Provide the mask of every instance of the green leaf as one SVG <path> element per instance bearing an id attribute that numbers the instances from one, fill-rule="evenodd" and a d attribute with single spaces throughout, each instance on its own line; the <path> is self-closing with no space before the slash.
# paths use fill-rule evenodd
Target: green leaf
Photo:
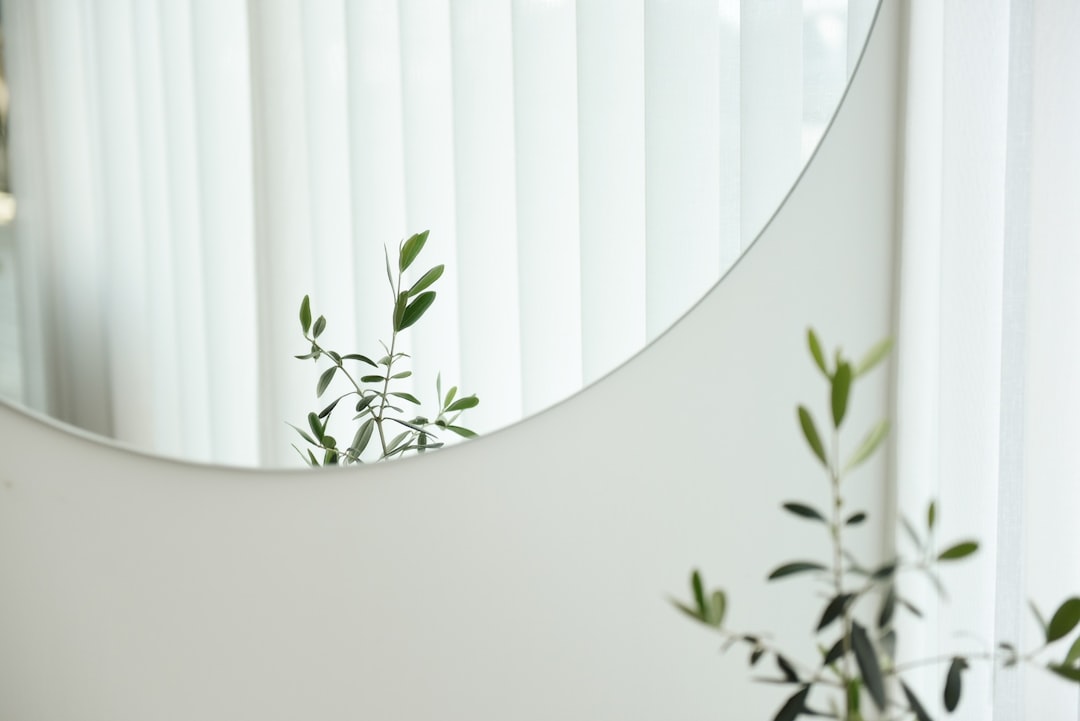
<path id="1" fill-rule="evenodd" d="M 1080 660 L 1080 637 L 1079 635 L 1072 645 L 1063 662 L 1062 665 L 1066 666 L 1070 666 Z"/>
<path id="2" fill-rule="evenodd" d="M 446 395 L 443 405 L 445 410 L 451 403 L 455 397 L 457 392 L 457 386 L 452 386 L 449 390 Z"/>
<path id="3" fill-rule="evenodd" d="M 786 681 L 792 683 L 799 683 L 800 679 L 793 666 L 781 654 L 777 653 L 775 656 L 778 667 L 784 675 Z"/>
<path id="4" fill-rule="evenodd" d="M 331 382 L 339 366 L 330 366 L 320 377 L 317 386 L 316 393 L 317 397 L 321 397 Z"/>
<path id="5" fill-rule="evenodd" d="M 408 294 L 404 291 L 398 295 L 394 305 L 393 318 L 393 328 L 395 332 L 401 331 L 403 327 L 404 316 L 407 306 Z"/>
<path id="6" fill-rule="evenodd" d="M 317 441 L 302 429 L 290 423 L 288 425 L 298 432 L 305 441 L 312 445 L 318 445 Z"/>
<path id="7" fill-rule="evenodd" d="M 326 448 L 331 449 L 335 449 L 337 446 L 336 438 L 329 435 L 325 435 L 322 440 L 322 445 Z"/>
<path id="8" fill-rule="evenodd" d="M 399 252 L 399 270 L 403 272 L 409 267 L 419 254 L 427 240 L 430 231 L 426 230 L 420 233 L 415 234 L 405 241 Z"/>
<path id="9" fill-rule="evenodd" d="M 726 596 L 723 591 L 718 589 L 713 592 L 709 599 L 709 603 L 706 609 L 706 621 L 711 625 L 718 628 L 722 625 L 726 609 Z"/>
<path id="10" fill-rule="evenodd" d="M 467 428 L 454 425 L 448 425 L 447 429 L 465 438 L 473 438 L 477 436 L 475 432 Z"/>
<path id="11" fill-rule="evenodd" d="M 866 520 L 867 516 L 866 512 L 858 512 L 853 514 L 845 521 L 845 525 L 853 526 L 858 525 L 862 523 Z"/>
<path id="12" fill-rule="evenodd" d="M 919 608 L 909 601 L 901 597 L 897 597 L 898 602 L 906 608 L 910 612 L 918 618 L 922 618 L 923 614 Z"/>
<path id="13" fill-rule="evenodd" d="M 928 531 L 932 531 L 936 521 L 936 503 L 932 500 L 929 504 L 927 512 L 927 527 Z"/>
<path id="14" fill-rule="evenodd" d="M 427 291 L 422 293 L 414 299 L 412 303 L 407 306 L 403 313 L 402 321 L 398 330 L 403 330 L 411 326 L 417 322 L 432 304 L 436 297 L 435 291 Z"/>
<path id="15" fill-rule="evenodd" d="M 874 367 L 883 359 L 887 356 L 892 347 L 892 339 L 887 338 L 874 345 L 863 357 L 858 363 L 855 369 L 855 376 L 857 377 L 866 373 Z"/>
<path id="16" fill-rule="evenodd" d="M 306 465 L 310 467 L 314 467 L 314 465 L 310 459 L 294 444 L 291 444 L 294 449 L 299 454 Z"/>
<path id="17" fill-rule="evenodd" d="M 835 620 L 841 616 L 848 605 L 855 596 L 851 593 L 845 593 L 832 598 L 825 608 L 818 625 L 815 631 L 819 632 L 823 630 Z"/>
<path id="18" fill-rule="evenodd" d="M 962 681 L 961 674 L 968 666 L 967 662 L 961 657 L 954 657 L 949 667 L 947 674 L 943 697 L 946 710 L 950 712 L 955 710 L 960 700 L 962 687 Z"/>
<path id="19" fill-rule="evenodd" d="M 1032 600 L 1029 600 L 1029 606 L 1045 636 L 1048 635 L 1048 626 L 1047 622 Z"/>
<path id="20" fill-rule="evenodd" d="M 308 295 L 305 295 L 300 306 L 299 317 L 302 329 L 305 337 L 310 329 L 312 319 L 310 307 L 310 299 Z"/>
<path id="21" fill-rule="evenodd" d="M 314 338 L 318 338 L 322 333 L 325 329 L 326 325 L 326 320 L 324 316 L 319 316 L 315 322 L 312 330 Z"/>
<path id="22" fill-rule="evenodd" d="M 825 570 L 825 566 L 815 562 L 801 561 L 799 562 L 794 562 L 782 565 L 770 573 L 767 580 L 774 580 L 795 574 L 804 572 Z"/>
<path id="23" fill-rule="evenodd" d="M 703 582 L 699 571 L 695 569 L 692 574 L 691 583 L 695 603 L 700 617 L 704 619 L 706 611 L 706 605 Z"/>
<path id="24" fill-rule="evenodd" d="M 907 685 L 901 682 L 901 686 L 907 700 L 911 712 L 915 714 L 917 721 L 933 721 L 916 696 Z"/>
<path id="25" fill-rule="evenodd" d="M 897 639 L 896 630 L 890 629 L 879 638 L 879 644 L 883 653 L 890 661 L 895 658 Z"/>
<path id="26" fill-rule="evenodd" d="M 808 344 L 811 354 L 816 365 L 827 378 L 831 378 L 822 348 L 816 334 L 812 328 L 807 328 L 807 335 Z"/>
<path id="27" fill-rule="evenodd" d="M 846 472 L 858 466 L 870 457 L 887 435 L 889 430 L 889 424 L 888 420 L 882 420 L 869 432 L 857 449 L 846 463 L 844 470 Z"/>
<path id="28" fill-rule="evenodd" d="M 806 686 L 788 699 L 778 712 L 772 721 L 793 721 L 802 713 L 805 708 L 805 702 L 810 690 L 811 686 Z"/>
<path id="29" fill-rule="evenodd" d="M 421 403 L 416 397 L 411 394 L 404 392 L 390 392 L 389 396 L 390 395 L 401 398 L 410 402 L 417 405 L 421 405 Z"/>
<path id="30" fill-rule="evenodd" d="M 475 407 L 479 404 L 479 400 L 475 394 L 457 400 L 446 408 L 446 412 L 451 412 L 460 411 Z"/>
<path id="31" fill-rule="evenodd" d="M 937 558 L 938 561 L 953 560 L 957 560 L 970 555 L 976 552 L 978 548 L 978 543 L 974 541 L 965 541 L 952 546 L 939 554 Z"/>
<path id="32" fill-rule="evenodd" d="M 805 439 L 813 452 L 824 465 L 828 466 L 825 451 L 810 413 L 804 406 L 800 405 L 798 408 L 798 414 L 800 423 Z"/>
<path id="33" fill-rule="evenodd" d="M 705 623 L 705 621 L 697 611 L 674 599 L 670 599 L 670 602 L 677 608 L 691 618 L 699 622 Z"/>
<path id="34" fill-rule="evenodd" d="M 846 636 L 841 636 L 825 655 L 823 661 L 823 665 L 829 666 L 842 658 L 845 651 L 845 643 L 844 643 Z"/>
<path id="35" fill-rule="evenodd" d="M 376 394 L 373 394 L 362 397 L 357 403 L 355 407 L 355 411 L 359 413 L 370 406 L 377 396 Z"/>
<path id="36" fill-rule="evenodd" d="M 752 651 L 748 659 L 748 663 L 751 667 L 755 666 L 762 656 L 764 655 L 765 651 L 762 647 L 755 647 Z"/>
<path id="37" fill-rule="evenodd" d="M 1047 643 L 1051 643 L 1069 634 L 1080 622 L 1080 598 L 1074 597 L 1065 601 L 1052 616 L 1047 627 L 1046 635 Z"/>
<path id="38" fill-rule="evenodd" d="M 342 357 L 343 360 L 355 360 L 363 362 L 374 367 L 377 364 L 369 358 L 363 355 L 354 353 L 352 354 L 348 354 Z"/>
<path id="39" fill-rule="evenodd" d="M 852 622 L 852 647 L 856 657 L 862 679 L 872 699 L 879 710 L 884 710 L 886 701 L 884 684 L 876 653 L 865 629 L 860 624 Z"/>
<path id="40" fill-rule="evenodd" d="M 876 580 L 882 580 L 891 577 L 897 568 L 897 561 L 893 561 L 884 564 L 871 573 L 871 577 Z"/>
<path id="41" fill-rule="evenodd" d="M 385 266 L 387 278 L 392 290 L 395 290 L 393 277 L 392 273 L 387 249 L 384 244 L 384 252 Z"/>
<path id="42" fill-rule="evenodd" d="M 394 437 L 387 446 L 387 451 L 384 457 L 388 457 L 401 449 L 399 447 L 403 445 L 411 434 L 413 431 L 405 431 Z"/>
<path id="43" fill-rule="evenodd" d="M 317 459 L 314 455 L 312 451 L 308 448 L 308 455 L 311 467 L 317 467 L 320 465 Z"/>
<path id="44" fill-rule="evenodd" d="M 1070 680 L 1080 683 L 1080 668 L 1071 668 L 1060 665 L 1052 664 L 1048 664 L 1048 669 L 1058 675 Z"/>
<path id="45" fill-rule="evenodd" d="M 409 289 L 408 294 L 411 298 L 423 290 L 429 287 L 441 277 L 444 271 L 444 265 L 441 264 L 429 270 Z"/>
<path id="46" fill-rule="evenodd" d="M 827 522 L 824 516 L 819 512 L 810 506 L 795 502 L 786 502 L 782 507 L 793 514 L 800 517 L 819 521 L 823 522 Z"/>
<path id="47" fill-rule="evenodd" d="M 888 625 L 894 615 L 897 599 L 894 586 L 891 583 L 888 588 L 879 613 L 878 620 L 878 628 L 883 629 Z"/>
<path id="48" fill-rule="evenodd" d="M 336 399 L 322 410 L 318 415 L 319 419 L 324 419 L 333 411 L 344 396 L 343 396 Z"/>
<path id="49" fill-rule="evenodd" d="M 308 414 L 309 427 L 310 427 L 316 439 L 317 439 L 321 442 L 325 435 L 325 431 L 324 427 L 316 413 L 312 412 Z"/>
<path id="50" fill-rule="evenodd" d="M 851 366 L 845 362 L 841 362 L 838 366 L 831 383 L 831 408 L 834 428 L 839 429 L 845 416 L 852 378 Z"/>
<path id="51" fill-rule="evenodd" d="M 374 419 L 369 419 L 360 425 L 349 448 L 358 456 L 365 450 L 373 434 L 374 426 Z"/>
<path id="52" fill-rule="evenodd" d="M 390 379 L 402 379 L 410 377 L 413 373 L 410 371 L 402 371 L 391 376 Z"/>
<path id="53" fill-rule="evenodd" d="M 361 377 L 361 382 L 368 383 L 380 383 L 386 380 L 386 376 L 376 375 L 366 375 Z"/>

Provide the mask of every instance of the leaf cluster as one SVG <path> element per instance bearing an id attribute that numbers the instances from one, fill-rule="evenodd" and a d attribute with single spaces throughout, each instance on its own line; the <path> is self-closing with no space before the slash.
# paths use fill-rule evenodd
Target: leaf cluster
<path id="1" fill-rule="evenodd" d="M 435 382 L 437 405 L 431 416 L 406 411 L 404 406 L 420 408 L 423 402 L 410 392 L 396 389 L 397 383 L 412 376 L 412 372 L 400 366 L 410 356 L 398 350 L 399 334 L 417 323 L 434 303 L 436 292 L 430 289 L 443 274 L 445 265 L 436 265 L 425 272 L 409 287 L 404 287 L 404 276 L 425 246 L 429 232 L 414 234 L 399 244 L 395 271 L 385 250 L 386 274 L 393 300 L 390 344 L 380 342 L 384 352 L 378 360 L 360 353 L 341 354 L 322 345 L 319 339 L 327 327 L 326 318 L 320 315 L 314 321 L 309 296 L 303 298 L 298 312 L 303 337 L 310 345 L 309 352 L 295 358 L 317 362 L 326 359 L 331 363 L 319 375 L 315 389 L 317 398 L 322 398 L 336 379 L 347 388 L 320 410 L 308 413 L 306 427 L 292 426 L 307 444 L 306 453 L 294 447 L 309 466 L 362 463 L 365 455 L 378 461 L 402 457 L 410 453 L 421 453 L 441 447 L 440 433 L 447 431 L 465 438 L 472 438 L 477 434 L 457 421 L 463 412 L 480 404 L 476 395 L 460 396 L 455 385 L 443 393 L 440 373 Z M 328 430 L 332 415 L 340 409 L 352 407 L 355 430 L 349 443 L 343 446 Z"/>
<path id="2" fill-rule="evenodd" d="M 855 364 L 837 349 L 830 364 L 813 329 L 806 334 L 810 355 L 828 383 L 829 446 L 808 407 L 797 406 L 797 421 L 806 445 L 825 472 L 832 499 L 826 511 L 800 499 L 784 502 L 781 509 L 800 521 L 818 524 L 829 537 L 832 548 L 832 559 L 797 559 L 780 564 L 766 576 L 770 583 L 798 575 L 809 576 L 826 590 L 815 629 L 820 657 L 807 666 L 797 663 L 792 655 L 763 640 L 766 634 L 734 631 L 724 623 L 729 600 L 722 588 L 708 591 L 698 570 L 691 574 L 692 602 L 672 601 L 680 611 L 725 637 L 725 650 L 739 644 L 748 648 L 748 665 L 756 668 L 763 659 L 772 658 L 780 674 L 757 678 L 761 681 L 795 687 L 774 717 L 774 721 L 791 721 L 801 716 L 817 716 L 848 721 L 861 721 L 864 696 L 885 719 L 931 721 L 926 706 L 901 677 L 904 670 L 933 663 L 946 664 L 941 699 L 949 713 L 959 706 L 965 672 L 975 660 L 999 661 L 1006 666 L 1035 661 L 1035 656 L 1051 644 L 1066 638 L 1080 625 L 1080 598 L 1069 598 L 1046 622 L 1032 604 L 1047 641 L 1039 648 L 1021 654 L 1013 644 L 1001 643 L 996 650 L 982 654 L 959 654 L 898 665 L 895 660 L 897 644 L 896 616 L 899 610 L 921 619 L 923 612 L 899 592 L 896 580 L 901 573 L 921 574 L 943 598 L 946 592 L 938 573 L 938 566 L 970 557 L 978 551 L 978 541 L 962 540 L 949 543 L 941 551 L 936 536 L 938 509 L 935 502 L 929 503 L 921 530 L 906 517 L 900 520 L 916 551 L 912 558 L 896 557 L 871 565 L 862 564 L 844 543 L 845 531 L 868 521 L 867 511 L 846 508 L 843 490 L 847 473 L 872 457 L 888 434 L 887 420 L 874 424 L 847 458 L 840 456 L 840 430 L 847 416 L 853 383 L 883 361 L 892 347 L 889 339 L 876 344 Z M 1080 684 L 1080 637 L 1076 638 L 1061 661 L 1045 664 L 1050 671 Z M 812 693 L 820 700 L 811 706 Z M 855 619 L 860 618 L 872 618 L 868 624 Z"/>

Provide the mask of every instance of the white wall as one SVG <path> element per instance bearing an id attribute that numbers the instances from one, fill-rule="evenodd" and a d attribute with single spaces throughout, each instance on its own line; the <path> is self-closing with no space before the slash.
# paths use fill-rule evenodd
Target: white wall
<path id="1" fill-rule="evenodd" d="M 783 695 L 776 687 L 748 683 L 742 655 L 721 657 L 716 642 L 667 606 L 667 595 L 685 596 L 688 571 L 695 565 L 731 590 L 731 624 L 796 639 L 807 652 L 814 614 L 786 600 L 801 582 L 766 586 L 763 575 L 776 563 L 813 552 L 816 533 L 781 516 L 782 500 L 821 498 L 825 486 L 798 435 L 793 406 L 804 401 L 823 412 L 826 390 L 804 353 L 806 324 L 856 354 L 891 328 L 897 3 L 888 2 L 871 40 L 871 48 L 832 130 L 795 192 L 759 242 L 720 285 L 675 328 L 617 372 L 556 408 L 492 436 L 421 459 L 348 473 L 256 472 L 194 466 L 142 457 L 64 431 L 0 405 L 0 718 L 21 721 L 444 719 L 505 720 L 771 718 Z M 887 375 L 880 372 L 856 390 L 853 429 L 887 412 Z M 885 466 L 878 460 L 851 485 L 872 510 L 884 504 Z M 868 529 L 860 541 L 871 556 L 882 540 Z"/>

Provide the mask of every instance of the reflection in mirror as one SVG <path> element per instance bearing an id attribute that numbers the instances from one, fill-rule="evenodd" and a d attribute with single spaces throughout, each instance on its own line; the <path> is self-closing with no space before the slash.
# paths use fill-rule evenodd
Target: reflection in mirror
<path id="1" fill-rule="evenodd" d="M 875 0 L 479 0 L 250 3 L 245 0 L 151 0 L 135 3 L 4 0 L 6 81 L 10 87 L 12 184 L 18 212 L 0 237 L 2 389 L 11 397 L 65 421 L 165 455 L 229 464 L 296 465 L 294 423 L 313 407 L 317 372 L 293 357 L 305 352 L 296 311 L 305 294 L 328 316 L 327 344 L 373 353 L 388 335 L 383 249 L 429 228 L 428 262 L 446 264 L 437 302 L 408 342 L 417 390 L 432 396 L 437 372 L 480 395 L 469 424 L 482 434 L 549 406 L 613 369 L 670 325 L 717 281 L 763 227 L 798 175 L 837 106 L 877 9 Z"/>

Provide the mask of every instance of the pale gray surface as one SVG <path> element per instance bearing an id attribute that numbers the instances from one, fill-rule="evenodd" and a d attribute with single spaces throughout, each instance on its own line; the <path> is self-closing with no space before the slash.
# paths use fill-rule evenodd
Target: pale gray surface
<path id="1" fill-rule="evenodd" d="M 702 303 L 660 340 L 611 376 L 549 411 L 476 442 L 422 458 L 351 472 L 256 472 L 194 466 L 129 454 L 0 406 L 0 574 L 6 581 L 0 600 L 0 718 L 33 721 L 440 719 L 506 720 L 770 718 L 783 697 L 775 687 L 749 684 L 742 654 L 718 657 L 716 642 L 667 606 L 666 595 L 684 595 L 691 566 L 732 590 L 731 624 L 806 641 L 814 618 L 786 602 L 801 582 L 767 586 L 763 576 L 773 564 L 812 552 L 821 534 L 781 517 L 778 504 L 790 498 L 818 499 L 825 492 L 819 470 L 798 436 L 793 407 L 800 400 L 823 412 L 826 389 L 805 355 L 804 328 L 813 322 L 831 346 L 840 340 L 854 354 L 889 332 L 894 227 L 897 3 L 887 3 L 847 100 L 806 175 L 761 241 Z M 880 372 L 855 394 L 850 427 L 858 430 L 888 411 L 887 374 Z M 853 477 L 850 491 L 873 510 L 883 507 L 887 476 L 879 459 Z M 866 530 L 859 550 L 871 555 L 881 543 Z"/>

